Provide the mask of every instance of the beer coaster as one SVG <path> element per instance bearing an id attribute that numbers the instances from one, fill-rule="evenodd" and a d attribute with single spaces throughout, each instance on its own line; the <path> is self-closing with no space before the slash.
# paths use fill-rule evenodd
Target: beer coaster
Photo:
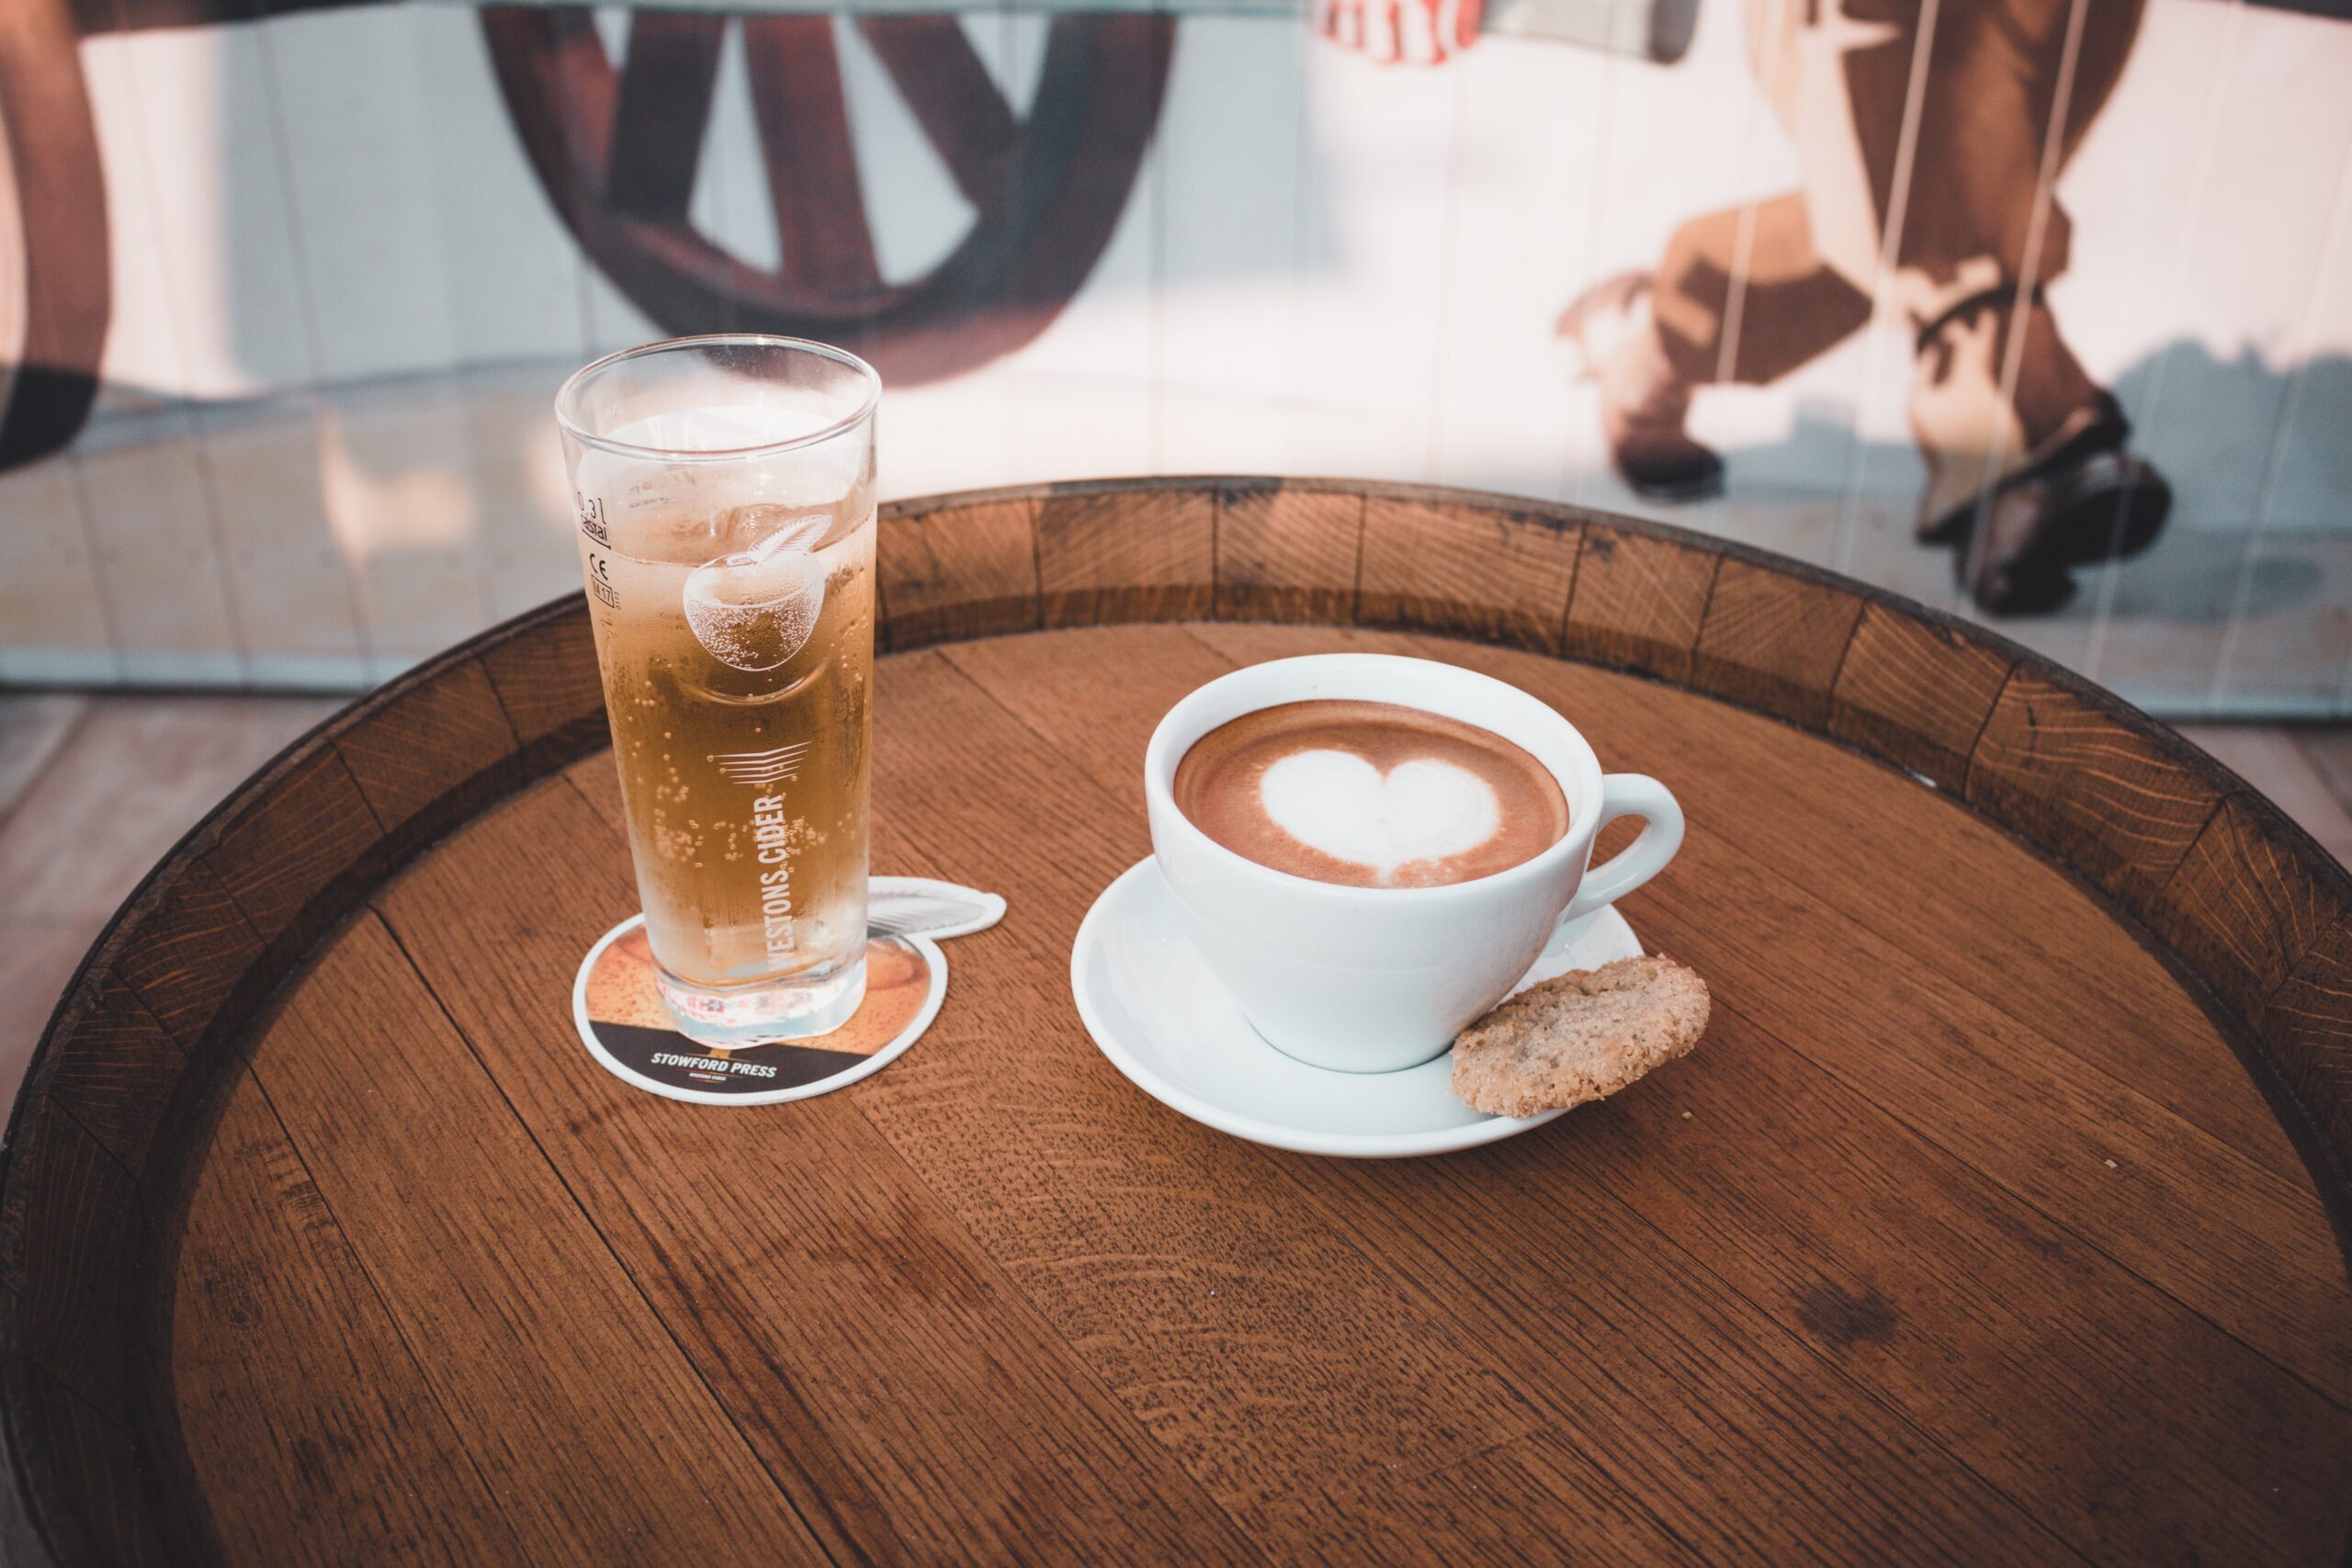
<path id="1" fill-rule="evenodd" d="M 695 1103 L 745 1106 L 778 1103 L 823 1094 L 868 1076 L 902 1054 L 932 1024 L 944 997 L 947 977 L 945 958 L 929 937 L 872 936 L 868 941 L 866 993 L 857 1010 L 843 1027 L 813 1040 L 724 1050 L 706 1046 L 678 1032 L 657 988 L 650 950 L 641 913 L 616 927 L 591 949 L 579 972 L 573 997 L 575 1023 L 591 1054 L 612 1074 L 650 1093 Z"/>

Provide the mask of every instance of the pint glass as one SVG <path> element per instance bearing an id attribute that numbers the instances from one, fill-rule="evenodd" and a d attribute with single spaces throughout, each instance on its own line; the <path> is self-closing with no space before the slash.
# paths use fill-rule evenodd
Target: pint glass
<path id="1" fill-rule="evenodd" d="M 867 365 L 842 350 L 799 340 L 735 334 L 673 340 L 613 355 L 576 373 L 556 400 L 578 513 L 581 556 L 640 898 L 662 993 L 685 1035 L 711 1046 L 740 1046 L 820 1034 L 845 1023 L 864 998 L 875 578 L 873 421 L 880 382 Z"/>

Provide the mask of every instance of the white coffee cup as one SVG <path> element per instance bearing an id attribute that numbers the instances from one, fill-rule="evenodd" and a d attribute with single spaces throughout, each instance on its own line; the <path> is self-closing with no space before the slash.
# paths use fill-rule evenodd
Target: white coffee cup
<path id="1" fill-rule="evenodd" d="M 1684 833 L 1682 810 L 1664 785 L 1643 774 L 1602 774 L 1595 754 L 1575 728 L 1547 705 L 1505 682 L 1442 662 L 1383 655 L 1340 654 L 1286 659 L 1234 671 L 1189 694 L 1160 720 L 1147 749 L 1145 783 L 1153 850 L 1197 949 L 1256 1028 L 1277 1049 L 1315 1066 L 1359 1073 L 1408 1068 L 1443 1054 L 1461 1029 L 1494 1006 L 1566 928 L 1645 884 L 1675 856 Z M 1563 839 L 1522 863 L 1473 881 L 1416 888 L 1362 887 L 1313 881 L 1250 861 L 1207 837 L 1177 807 L 1171 791 L 1178 764 L 1195 741 L 1223 724 L 1258 709 L 1313 699 L 1369 700 L 1411 707 L 1476 725 L 1514 742 L 1553 772 L 1569 804 L 1570 828 Z M 1629 814 L 1647 819 L 1636 840 L 1601 866 L 1588 867 L 1594 840 L 1602 826 Z"/>

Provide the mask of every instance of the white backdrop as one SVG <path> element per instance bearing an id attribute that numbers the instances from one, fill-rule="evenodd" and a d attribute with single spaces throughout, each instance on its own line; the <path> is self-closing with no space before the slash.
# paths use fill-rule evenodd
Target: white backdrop
<path id="1" fill-rule="evenodd" d="M 470 10 L 391 5 L 88 39 L 81 47 L 103 144 L 115 304 L 100 409 L 70 452 L 0 477 L 0 680 L 337 687 L 378 680 L 488 623 L 579 585 L 548 400 L 565 372 L 598 353 L 660 334 L 581 258 L 516 145 Z M 1437 69 L 1378 66 L 1283 17 L 1187 16 L 1179 24 L 1161 127 L 1110 246 L 1081 292 L 1037 342 L 973 374 L 887 395 L 880 434 L 888 493 L 1151 471 L 1346 474 L 1500 489 L 1660 516 L 1781 549 L 1960 610 L 1945 556 L 1909 542 L 1922 470 L 1901 411 L 1911 350 L 1906 330 L 1868 332 L 1776 386 L 1702 391 L 1692 427 L 1729 457 L 1726 497 L 1683 510 L 1638 503 L 1607 469 L 1591 392 L 1563 371 L 1551 332 L 1558 309 L 1593 279 L 1653 262 L 1680 220 L 1794 186 L 1794 158 L 1747 71 L 1738 6 L 1712 3 L 1679 64 L 1496 37 Z M 2172 530 L 2144 559 L 2092 574 L 2065 613 L 2000 628 L 2165 712 L 2352 713 L 2352 25 L 2212 0 L 2154 0 L 2120 88 L 2057 188 L 2074 220 L 2073 267 L 2051 293 L 2077 354 L 2120 398 L 2178 496 Z M 839 28 L 865 195 L 885 274 L 919 272 L 956 240 L 969 212 L 861 41 Z M 775 257 L 740 48 L 731 41 L 691 210 L 700 228 L 750 260 Z M 1045 19 L 1007 11 L 963 21 L 1016 103 L 1035 81 Z"/>

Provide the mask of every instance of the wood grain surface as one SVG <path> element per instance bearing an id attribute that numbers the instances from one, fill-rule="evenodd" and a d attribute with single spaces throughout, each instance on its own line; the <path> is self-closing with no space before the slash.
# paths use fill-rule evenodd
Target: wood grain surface
<path id="1" fill-rule="evenodd" d="M 1822 728 L 1829 713 L 1834 685 L 1864 605 L 1858 594 L 1835 585 L 1796 578 L 1766 566 L 1741 560 L 1725 560 L 1718 570 L 1692 655 L 1691 684 L 1757 710 L 1789 718 L 1813 728 Z"/>
<path id="2" fill-rule="evenodd" d="M 636 899 L 582 615 L 562 605 L 524 618 L 356 705 L 232 796 L 130 900 L 62 1009 L 12 1121 L 0 1190 L 0 1406 L 17 1483 L 6 1540 L 29 1562 L 1475 1561 L 2327 1562 L 2352 1535 L 2352 1297 L 2336 1232 L 2352 1133 L 2352 961 L 2345 878 L 2269 806 L 2177 739 L 2015 648 L 1809 570 L 1575 510 L 1392 487 L 1210 479 L 953 497 L 885 516 L 875 749 L 876 869 L 972 882 L 1009 897 L 1002 925 L 953 944 L 946 1006 L 912 1052 L 847 1091 L 787 1106 L 721 1111 L 647 1097 L 594 1067 L 569 1019 L 578 958 Z M 1624 908 L 1641 936 L 1710 978 L 1716 1021 L 1691 1060 L 1530 1135 L 1440 1160 L 1355 1164 L 1275 1154 L 1201 1128 L 1134 1090 L 1089 1042 L 1067 997 L 1069 943 L 1096 892 L 1149 850 L 1137 780 L 1149 729 L 1177 696 L 1240 664 L 1340 648 L 1400 652 L 1487 671 L 1558 706 L 1616 769 L 1663 778 L 1690 815 L 1682 855 Z"/>
<path id="3" fill-rule="evenodd" d="M 1896 766 L 1907 769 L 1956 794 L 1964 788 L 1971 756 L 2016 661 L 2003 650 L 1972 640 L 1957 628 L 1938 626 L 1883 604 L 1871 604 L 1863 608 L 1831 691 L 1830 733 Z"/>
<path id="4" fill-rule="evenodd" d="M 1715 551 L 1615 522 L 1588 521 L 1566 615 L 1563 650 L 1574 658 L 1683 681 L 1690 676 L 1693 649 L 1722 560 Z"/>
<path id="5" fill-rule="evenodd" d="M 888 647 L 915 647 L 952 637 L 984 636 L 1035 628 L 1040 623 L 1036 502 L 1026 499 L 897 514 L 883 521 L 876 552 L 880 592 L 888 608 Z"/>
<path id="6" fill-rule="evenodd" d="M 2120 728 L 2099 702 L 2042 673 L 2019 671 L 2005 685 L 1973 753 L 1966 789 L 1969 797 L 2050 852 L 2066 858 L 2092 880 L 2139 912 L 2154 906 L 2220 804 L 2222 787 L 2171 765 L 2162 739 Z"/>
<path id="7" fill-rule="evenodd" d="M 1061 486 L 1039 504 L 1035 516 L 1036 559 L 1043 623 L 1048 626 L 1206 617 L 1211 610 L 1214 582 L 1216 496 L 1211 492 L 1174 488 L 1140 496 L 1122 490 Z"/>
<path id="8" fill-rule="evenodd" d="M 1344 623 L 1354 619 L 1360 581 L 1366 500 L 1362 494 L 1269 483 L 1238 485 L 1218 493 L 1215 612 L 1219 619 Z"/>
<path id="9" fill-rule="evenodd" d="M 1472 505 L 1441 495 L 1373 495 L 1363 508 L 1357 620 L 1366 625 L 1425 628 L 1548 651 L 1555 650 L 1583 540 L 1582 519 L 1544 512 Z"/>

